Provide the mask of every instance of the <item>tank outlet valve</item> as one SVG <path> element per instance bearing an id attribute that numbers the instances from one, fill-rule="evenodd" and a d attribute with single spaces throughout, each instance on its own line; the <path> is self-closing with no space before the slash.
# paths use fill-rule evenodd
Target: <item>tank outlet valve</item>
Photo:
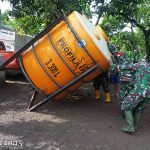
<path id="1" fill-rule="evenodd" d="M 78 43 L 79 47 L 81 47 L 81 48 L 85 46 L 86 45 L 86 41 L 84 40 L 80 40 Z"/>

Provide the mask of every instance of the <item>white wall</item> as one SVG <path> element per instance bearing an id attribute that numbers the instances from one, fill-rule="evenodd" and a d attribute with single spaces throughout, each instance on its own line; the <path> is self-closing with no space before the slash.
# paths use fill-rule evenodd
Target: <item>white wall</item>
<path id="1" fill-rule="evenodd" d="M 1 29 L 0 30 L 0 41 L 3 41 L 5 45 L 7 51 L 18 51 L 20 49 L 26 44 L 33 38 L 32 36 L 24 35 L 20 35 L 12 31 Z"/>
<path id="2" fill-rule="evenodd" d="M 16 33 L 15 36 L 15 50 L 18 51 L 20 49 L 26 44 L 33 38 L 32 36 L 24 35 L 20 35 Z"/>
<path id="3" fill-rule="evenodd" d="M 15 32 L 7 30 L 1 29 L 0 30 L 0 41 L 3 41 L 5 45 L 7 51 L 14 51 L 15 49 Z"/>

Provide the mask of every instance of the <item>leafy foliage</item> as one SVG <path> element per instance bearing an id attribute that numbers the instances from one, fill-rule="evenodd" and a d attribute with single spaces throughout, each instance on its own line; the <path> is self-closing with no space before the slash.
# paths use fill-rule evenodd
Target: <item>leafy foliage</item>
<path id="1" fill-rule="evenodd" d="M 41 0 L 8 0 L 11 4 L 13 8 L 13 9 L 10 13 L 11 16 L 13 16 L 15 21 L 18 26 L 17 31 L 21 33 L 34 35 L 32 34 L 37 34 L 42 30 L 49 24 L 50 24 L 59 17 L 61 12 L 59 11 L 62 9 L 64 10 L 66 14 L 70 14 L 71 12 L 75 10 L 81 13 L 83 13 L 87 15 L 89 17 L 91 17 L 89 2 L 85 0 Z"/>
<path id="2" fill-rule="evenodd" d="M 100 25 L 110 38 L 112 43 L 113 43 L 118 46 L 118 48 L 122 51 L 126 52 L 133 58 L 134 53 L 133 53 L 136 47 L 139 51 L 139 57 L 143 57 L 145 54 L 146 53 L 145 48 L 145 42 L 143 33 L 139 30 L 136 27 L 134 30 L 132 25 L 128 23 L 128 24 L 124 22 L 124 21 L 120 19 L 120 20 L 110 15 L 109 16 L 105 16 L 101 24 Z"/>
<path id="3" fill-rule="evenodd" d="M 132 57 L 133 53 L 133 50 L 138 47 L 140 56 L 147 54 L 147 58 L 150 62 L 150 0 L 43 0 L 45 1 L 39 0 L 6 0 L 10 2 L 14 9 L 8 14 L 14 18 L 9 19 L 7 18 L 8 12 L 4 18 L 5 18 L 3 22 L 6 24 L 12 25 L 18 32 L 32 35 L 37 34 L 42 30 L 49 24 L 53 22 L 56 18 L 60 16 L 60 10 L 63 9 L 67 15 L 71 13 L 71 12 L 75 10 L 83 14 L 90 18 L 94 15 L 98 16 L 96 24 L 98 24 L 102 17 L 103 19 L 102 23 L 100 24 L 107 33 L 113 42 L 117 45 L 122 49 L 127 49 Z"/>
<path id="4" fill-rule="evenodd" d="M 150 0 L 125 0 L 127 1 L 121 0 L 110 0 L 110 2 L 108 3 L 105 3 L 105 8 L 107 8 L 108 9 L 103 10 L 100 6 L 100 11 L 104 11 L 99 13 L 102 17 L 104 13 L 106 18 L 113 16 L 115 19 L 115 21 L 119 21 L 119 24 L 122 24 L 125 28 L 124 24 L 125 25 L 131 24 L 133 28 L 138 27 L 143 34 L 144 35 L 140 38 L 144 38 L 145 46 L 142 46 L 146 48 L 147 60 L 150 61 L 150 16 Z M 114 25 L 117 23 L 112 21 L 110 18 L 108 19 L 114 24 L 111 24 L 114 28 Z M 97 2 L 97 9 L 99 8 L 98 5 L 102 3 L 100 1 L 99 4 Z M 119 29 L 121 33 L 122 32 L 120 27 L 118 26 L 120 28 L 116 28 Z M 114 31 L 110 33 L 112 34 L 116 34 Z M 104 5 L 99 5 L 102 6 Z M 106 2 L 106 0 L 104 1 Z M 122 23 L 123 21 L 123 25 Z M 111 23 L 107 23 L 109 24 Z"/>

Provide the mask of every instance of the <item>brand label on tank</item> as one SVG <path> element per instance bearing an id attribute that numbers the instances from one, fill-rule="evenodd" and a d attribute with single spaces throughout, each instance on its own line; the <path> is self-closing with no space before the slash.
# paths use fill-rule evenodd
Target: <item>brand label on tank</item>
<path id="1" fill-rule="evenodd" d="M 65 38 L 61 38 L 56 44 L 59 50 L 66 61 L 67 62 L 71 63 L 71 65 L 76 72 L 80 74 L 81 73 L 85 72 L 89 67 L 87 62 L 86 61 L 83 56 L 80 58 L 78 58 L 71 48 L 69 46 L 65 40 Z"/>

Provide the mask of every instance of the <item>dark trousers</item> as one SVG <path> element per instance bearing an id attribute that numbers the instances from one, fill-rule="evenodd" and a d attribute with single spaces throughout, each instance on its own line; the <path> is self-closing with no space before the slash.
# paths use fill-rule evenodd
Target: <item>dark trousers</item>
<path id="1" fill-rule="evenodd" d="M 101 86 L 104 92 L 107 93 L 109 92 L 109 84 L 108 77 L 107 73 L 102 73 L 96 77 L 93 82 L 93 87 L 94 85 L 95 90 L 99 90 L 100 89 L 100 85 Z"/>

